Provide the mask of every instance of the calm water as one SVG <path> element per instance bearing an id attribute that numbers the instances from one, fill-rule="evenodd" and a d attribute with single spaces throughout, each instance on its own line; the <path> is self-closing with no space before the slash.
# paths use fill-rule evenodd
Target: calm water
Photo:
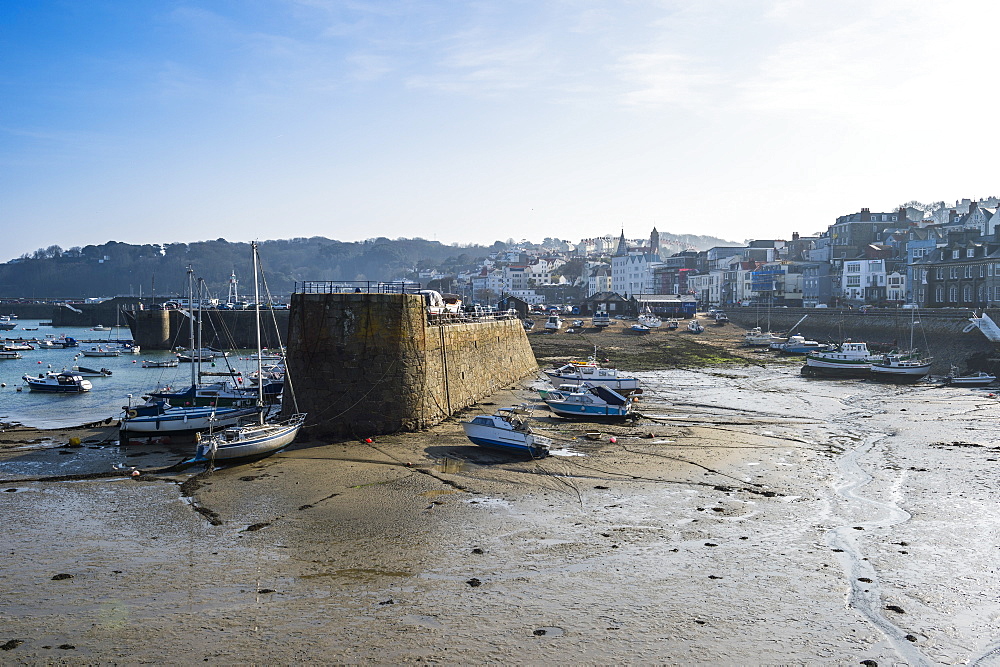
<path id="1" fill-rule="evenodd" d="M 134 403 L 145 392 L 164 385 L 182 388 L 190 385 L 192 365 L 183 363 L 176 368 L 146 369 L 140 364 L 143 359 L 160 360 L 174 357 L 169 351 L 143 351 L 139 355 L 127 354 L 117 357 L 83 357 L 82 350 L 92 346 L 85 341 L 104 342 L 114 339 L 131 339 L 128 327 L 115 328 L 110 332 L 93 331 L 83 327 L 59 327 L 39 326 L 39 320 L 19 320 L 18 328 L 9 332 L 0 332 L 0 338 L 42 339 L 48 334 L 77 338 L 80 348 L 24 351 L 21 359 L 0 361 L 0 399 L 0 421 L 15 422 L 38 428 L 69 427 L 111 418 L 117 419 L 132 393 Z M 96 369 L 107 368 L 114 374 L 110 377 L 88 378 L 93 385 L 93 390 L 80 394 L 61 395 L 30 391 L 21 377 L 26 374 L 37 375 L 49 370 L 68 369 L 75 365 Z M 256 362 L 248 360 L 249 350 L 230 355 L 230 364 L 245 374 L 256 368 Z M 203 364 L 203 370 L 225 371 L 225 362 L 218 360 L 215 368 Z M 38 330 L 25 330 L 24 327 L 38 327 Z"/>

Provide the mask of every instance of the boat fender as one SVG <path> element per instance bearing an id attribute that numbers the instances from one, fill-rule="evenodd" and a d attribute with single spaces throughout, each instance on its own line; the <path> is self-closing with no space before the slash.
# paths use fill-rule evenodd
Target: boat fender
<path id="1" fill-rule="evenodd" d="M 131 409 L 127 411 L 127 415 L 129 418 L 133 418 L 137 416 L 137 411 L 133 409 Z"/>

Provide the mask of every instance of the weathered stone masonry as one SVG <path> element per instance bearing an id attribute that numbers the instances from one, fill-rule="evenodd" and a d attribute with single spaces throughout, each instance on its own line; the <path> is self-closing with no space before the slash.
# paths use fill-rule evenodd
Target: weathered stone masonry
<path id="1" fill-rule="evenodd" d="M 512 320 L 431 325 L 427 320 L 423 299 L 416 294 L 293 294 L 288 343 L 288 364 L 300 410 L 310 413 L 308 421 L 312 435 L 352 438 L 427 428 L 537 370 L 537 364 L 519 320 Z"/>

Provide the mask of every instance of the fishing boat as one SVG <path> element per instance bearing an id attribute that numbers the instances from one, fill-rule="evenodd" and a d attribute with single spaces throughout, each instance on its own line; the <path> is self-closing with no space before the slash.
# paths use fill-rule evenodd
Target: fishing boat
<path id="1" fill-rule="evenodd" d="M 605 311 L 596 311 L 592 318 L 592 325 L 597 328 L 603 328 L 611 325 L 611 320 L 609 314 Z"/>
<path id="2" fill-rule="evenodd" d="M 806 364 L 802 369 L 802 373 L 806 375 L 820 375 L 850 377 L 869 377 L 872 363 L 880 359 L 880 356 L 872 355 L 865 342 L 855 342 L 847 341 L 830 350 L 809 352 L 806 356 Z"/>
<path id="3" fill-rule="evenodd" d="M 220 432 L 211 434 L 198 445 L 194 460 L 204 460 L 211 463 L 220 460 L 229 462 L 257 459 L 274 454 L 292 443 L 305 422 L 307 415 L 298 411 L 297 405 L 288 417 L 281 419 L 268 419 L 265 412 L 264 391 L 265 383 L 261 382 L 258 386 L 257 404 L 259 417 L 256 421 L 226 428 Z M 256 359 L 258 377 L 262 372 L 262 359 L 259 286 L 259 260 L 257 243 L 252 241 L 251 245 L 254 273 L 255 313 L 257 351 Z M 295 402 L 294 392 L 290 392 L 292 402 Z M 285 381 L 289 382 L 286 370 Z"/>
<path id="4" fill-rule="evenodd" d="M 672 318 L 666 321 L 666 330 L 677 330 L 679 327 L 679 322 L 676 318 Z"/>
<path id="5" fill-rule="evenodd" d="M 640 382 L 638 378 L 621 374 L 616 368 L 606 368 L 598 365 L 595 354 L 586 364 L 578 362 L 566 364 L 558 368 L 544 371 L 547 376 L 552 379 L 555 384 L 565 384 L 580 385 L 586 382 L 595 385 L 605 386 L 621 393 L 629 393 L 639 391 Z"/>
<path id="6" fill-rule="evenodd" d="M 27 383 L 31 391 L 54 393 L 82 393 L 92 390 L 92 383 L 74 372 L 68 371 L 55 372 L 51 371 L 39 376 L 23 375 L 22 379 Z"/>
<path id="7" fill-rule="evenodd" d="M 530 413 L 529 409 L 522 407 L 498 409 L 493 415 L 480 415 L 467 422 L 460 422 L 466 437 L 475 444 L 484 447 L 515 453 L 528 455 L 532 458 L 543 458 L 549 454 L 552 441 L 548 438 L 534 434 L 526 420 Z"/>
<path id="8" fill-rule="evenodd" d="M 984 387 L 996 382 L 997 376 L 981 371 L 970 373 L 963 375 L 958 374 L 959 368 L 952 365 L 949 375 L 944 377 L 944 382 L 946 385 L 963 387 Z"/>
<path id="9" fill-rule="evenodd" d="M 692 319 L 687 326 L 687 331 L 691 333 L 700 334 L 705 330 L 703 325 L 696 319 Z"/>
<path id="10" fill-rule="evenodd" d="M 622 420 L 628 418 L 632 413 L 633 402 L 625 396 L 609 388 L 584 382 L 578 386 L 564 386 L 559 389 L 539 391 L 542 399 L 552 412 L 562 417 L 604 420 Z"/>

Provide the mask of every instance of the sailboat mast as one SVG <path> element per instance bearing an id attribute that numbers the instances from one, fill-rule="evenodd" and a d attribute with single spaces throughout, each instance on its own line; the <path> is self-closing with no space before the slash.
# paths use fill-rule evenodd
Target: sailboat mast
<path id="1" fill-rule="evenodd" d="M 193 286 L 194 276 L 193 267 L 189 266 L 187 271 L 188 275 L 188 292 L 189 296 L 188 301 L 189 333 L 189 345 L 193 350 L 195 346 L 194 307 L 194 284 Z M 197 385 L 196 370 L 193 358 L 191 366 L 191 380 L 192 386 Z"/>
<path id="2" fill-rule="evenodd" d="M 262 350 L 260 324 L 260 300 L 259 296 L 258 261 L 257 242 L 251 242 L 253 265 L 256 337 L 257 357 L 257 373 L 258 401 L 261 408 L 260 415 L 261 424 L 264 420 L 264 414 L 263 410 L 264 400 L 263 394 L 264 388 L 264 380 L 262 372 Z"/>

